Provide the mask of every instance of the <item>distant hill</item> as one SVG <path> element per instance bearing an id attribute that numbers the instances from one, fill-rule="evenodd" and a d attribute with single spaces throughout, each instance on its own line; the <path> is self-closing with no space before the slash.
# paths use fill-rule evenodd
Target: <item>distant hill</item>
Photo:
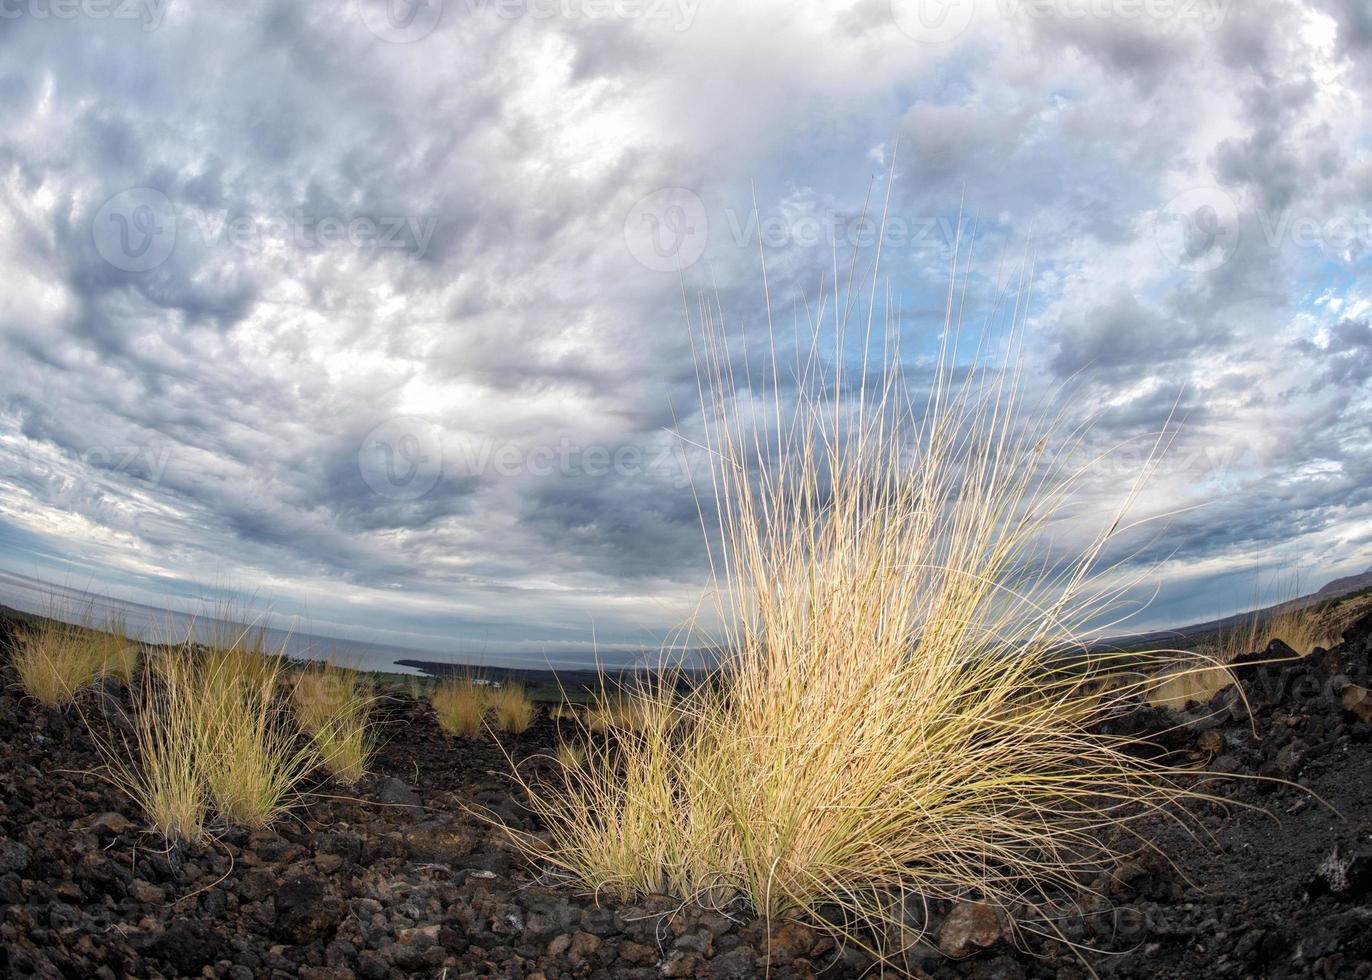
<path id="1" fill-rule="evenodd" d="M 1362 573 L 1335 579 L 1323 587 L 1310 598 L 1321 600 L 1336 598 L 1372 587 L 1372 567 Z"/>
<path id="2" fill-rule="evenodd" d="M 1247 623 L 1256 615 L 1261 618 L 1302 609 L 1319 603 L 1326 602 L 1372 588 L 1372 567 L 1363 572 L 1335 579 L 1314 592 L 1275 604 L 1204 622 L 1149 632 L 1110 638 L 1101 642 L 1113 646 L 1123 646 L 1196 636 Z"/>

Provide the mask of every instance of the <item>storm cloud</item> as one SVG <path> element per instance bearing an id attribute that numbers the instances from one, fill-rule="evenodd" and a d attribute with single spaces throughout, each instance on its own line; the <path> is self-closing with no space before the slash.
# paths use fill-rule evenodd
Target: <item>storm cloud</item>
<path id="1" fill-rule="evenodd" d="M 498 3 L 494 0 L 81 4 L 65 7 L 20 0 L 0 16 L 0 515 L 9 572 L 65 579 L 146 602 L 213 580 L 245 585 L 323 629 L 456 653 L 653 644 L 693 615 L 709 577 L 697 495 L 701 459 L 681 437 L 700 422 L 687 319 L 698 291 L 718 300 L 743 339 L 767 332 L 760 253 L 783 334 L 853 253 L 870 276 L 873 226 L 893 171 L 881 280 L 913 357 L 935 343 L 956 247 L 975 324 L 1033 260 L 1025 356 L 1044 391 L 1066 383 L 1102 445 L 1151 439 L 1170 419 L 1180 431 L 1138 507 L 1163 519 L 1148 550 L 1162 591 L 1138 625 L 1163 625 L 1242 607 L 1257 575 L 1297 567 L 1319 580 L 1372 565 L 1369 227 L 1372 33 L 1364 4 L 1337 1 L 946 3 L 933 18 L 920 0 L 837 2 Z M 1104 502 L 1137 456 L 1091 484 Z"/>

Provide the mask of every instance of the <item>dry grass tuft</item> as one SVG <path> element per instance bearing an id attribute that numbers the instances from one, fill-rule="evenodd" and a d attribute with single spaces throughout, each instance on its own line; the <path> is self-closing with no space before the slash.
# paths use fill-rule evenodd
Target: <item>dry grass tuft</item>
<path id="1" fill-rule="evenodd" d="M 1302 656 L 1307 656 L 1318 646 L 1330 647 L 1338 642 L 1338 637 L 1331 634 L 1331 626 L 1322 615 L 1317 605 L 1300 609 L 1285 611 L 1264 619 L 1257 649 L 1263 651 L 1271 640 L 1280 639 Z"/>
<path id="2" fill-rule="evenodd" d="M 375 743 L 367 726 L 377 698 L 374 690 L 360 672 L 325 663 L 307 668 L 297 676 L 292 692 L 292 701 L 301 729 L 310 735 L 325 767 L 341 782 L 352 785 L 366 773 L 368 764 L 375 751 Z"/>
<path id="3" fill-rule="evenodd" d="M 96 626 L 90 606 L 81 612 L 53 598 L 47 615 L 33 626 L 18 630 L 13 663 L 26 693 L 47 707 L 54 708 L 69 704 L 80 691 L 93 685 L 103 676 L 114 677 L 127 686 L 131 684 L 138 665 L 139 645 L 127 637 L 125 619 L 121 613 L 110 614 L 101 626 Z"/>
<path id="4" fill-rule="evenodd" d="M 1193 669 L 1168 670 L 1152 682 L 1147 692 L 1147 701 L 1154 705 L 1180 710 L 1192 704 L 1206 704 L 1220 691 L 1235 683 L 1236 679 L 1229 669 L 1219 664 Z"/>
<path id="5" fill-rule="evenodd" d="M 806 307 L 814 318 L 811 350 L 786 372 L 800 382 L 795 402 L 738 385 L 734 347 L 717 311 L 706 309 L 699 331 L 702 401 L 722 535 L 714 554 L 722 626 L 714 637 L 718 674 L 683 698 L 668 684 L 633 692 L 632 723 L 591 744 L 584 768 L 567 771 L 560 787 L 526 786 L 552 840 L 523 843 L 588 888 L 623 899 L 657 891 L 708 904 L 741 898 L 766 917 L 808 916 L 856 941 L 886 932 L 907 899 L 975 896 L 1001 908 L 1053 909 L 1089 874 L 1114 860 L 1100 846 L 1102 832 L 1184 797 L 1169 770 L 1134 753 L 1134 739 L 1101 735 L 1097 726 L 1139 692 L 1139 684 L 1100 683 L 1119 668 L 1113 655 L 1088 653 L 1086 641 L 1122 592 L 1092 571 L 1121 527 L 1137 483 L 1098 533 L 1064 558 L 1049 538 L 1078 484 L 1083 438 L 1022 410 L 1014 346 L 997 369 L 951 367 L 957 332 L 950 327 L 931 389 L 920 399 L 906 389 L 898 354 L 874 382 L 863 364 L 850 384 L 842 357 L 820 357 L 819 328 L 829 301 Z M 1132 653 L 1131 667 L 1165 657 Z M 838 320 L 836 348 L 843 352 L 846 320 Z M 844 914 L 817 918 L 824 906 Z"/>
<path id="6" fill-rule="evenodd" d="M 202 769 L 203 756 L 210 748 L 206 741 L 203 709 L 197 666 L 189 650 L 158 653 L 144 670 L 135 697 L 132 740 L 108 741 L 98 735 L 97 744 L 106 758 L 108 775 L 146 814 L 157 830 L 169 840 L 197 840 L 203 835 L 209 807 L 209 793 Z"/>
<path id="7" fill-rule="evenodd" d="M 1338 621 L 1322 603 L 1301 608 L 1284 610 L 1274 614 L 1255 613 L 1210 635 L 1196 647 L 1197 652 L 1214 664 L 1196 669 L 1171 670 L 1160 676 L 1148 692 L 1148 701 L 1157 705 L 1180 709 L 1189 704 L 1206 703 L 1218 692 L 1236 682 L 1233 672 L 1224 666 L 1245 655 L 1265 652 L 1272 641 L 1281 640 L 1301 656 L 1307 656 L 1317 647 L 1331 647 L 1339 642 L 1342 632 Z"/>
<path id="8" fill-rule="evenodd" d="M 442 728 L 450 734 L 472 737 L 480 733 L 483 727 L 487 703 L 485 688 L 470 678 L 454 678 L 440 681 L 430 696 L 430 700 Z"/>
<path id="9" fill-rule="evenodd" d="M 140 661 L 140 645 L 128 637 L 126 619 L 122 613 L 117 612 L 110 614 L 99 630 L 93 630 L 93 641 L 97 647 L 103 675 L 115 678 L 126 687 L 132 686 Z"/>
<path id="10" fill-rule="evenodd" d="M 210 795 L 218 812 L 231 822 L 254 828 L 266 826 L 298 802 L 297 786 L 320 761 L 313 744 L 299 737 L 290 725 L 289 712 L 277 696 L 283 668 L 281 659 L 232 649 L 211 651 L 201 664 L 199 693 L 202 736 L 206 749 L 199 757 Z"/>
<path id="11" fill-rule="evenodd" d="M 133 738 L 96 735 L 109 775 L 147 814 L 153 825 L 169 839 L 195 839 L 202 835 L 211 809 L 223 820 L 255 829 L 269 824 L 300 802 L 299 785 L 321 760 L 316 747 L 293 729 L 287 704 L 277 694 L 284 660 L 278 656 L 247 655 L 232 648 L 203 651 L 188 640 L 183 645 L 150 652 L 134 695 Z"/>
<path id="12" fill-rule="evenodd" d="M 1343 641 L 1345 630 L 1372 609 L 1372 590 L 1365 590 L 1332 601 L 1322 608 L 1319 614 L 1318 626 L 1315 632 L 1320 636 L 1316 644 L 1329 649 Z"/>
<path id="13" fill-rule="evenodd" d="M 615 727 L 615 718 L 613 709 L 608 705 L 604 703 L 603 699 L 599 699 L 585 710 L 582 720 L 588 731 L 600 734 L 610 733 Z"/>
<path id="14" fill-rule="evenodd" d="M 586 763 L 586 750 L 583 744 L 576 742 L 571 742 L 559 740 L 555 753 L 555 757 L 560 766 L 565 769 L 579 769 Z"/>
<path id="15" fill-rule="evenodd" d="M 202 656 L 208 676 L 232 679 L 255 688 L 271 688 L 284 678 L 286 661 L 284 653 L 270 647 L 265 626 L 243 626 L 225 621 L 217 621 L 213 627 L 211 641 Z"/>
<path id="16" fill-rule="evenodd" d="M 549 718 L 555 722 L 577 722 L 581 721 L 581 715 L 575 707 L 566 701 L 559 701 L 549 707 Z"/>
<path id="17" fill-rule="evenodd" d="M 95 683 L 104 668 L 103 647 L 86 629 L 46 618 L 36 625 L 17 632 L 13 658 L 13 664 L 25 693 L 47 708 L 57 708 L 71 703 L 79 691 Z"/>
<path id="18" fill-rule="evenodd" d="M 520 734 L 527 730 L 534 719 L 536 708 L 523 685 L 507 683 L 495 692 L 491 698 L 493 711 L 497 727 L 501 730 L 513 734 Z"/>
<path id="19" fill-rule="evenodd" d="M 603 696 L 595 706 L 596 723 L 607 731 L 640 731 L 652 724 L 650 700 L 642 697 L 633 688 Z"/>

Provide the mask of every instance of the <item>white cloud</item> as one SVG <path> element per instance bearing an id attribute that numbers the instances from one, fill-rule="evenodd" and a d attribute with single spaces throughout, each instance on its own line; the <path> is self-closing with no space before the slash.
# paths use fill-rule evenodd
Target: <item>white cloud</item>
<path id="1" fill-rule="evenodd" d="M 900 137 L 892 212 L 905 226 L 883 258 L 916 337 L 938 322 L 959 205 L 982 217 L 971 301 L 983 310 L 1008 258 L 1030 244 L 1037 262 L 1030 351 L 1043 375 L 1080 370 L 1083 396 L 1104 406 L 1103 438 L 1154 433 L 1180 396 L 1188 417 L 1178 454 L 1141 505 L 1150 513 L 1210 500 L 1159 541 L 1245 602 L 1223 570 L 1249 557 L 1327 546 L 1330 567 L 1368 559 L 1368 542 L 1339 530 L 1367 519 L 1366 357 L 1356 327 L 1367 322 L 1366 242 L 1305 241 L 1271 228 L 1354 219 L 1368 186 L 1366 43 L 1353 8 L 1285 2 L 1217 5 L 1215 21 L 1089 16 L 1009 16 L 992 4 L 958 37 L 934 46 L 913 40 L 877 0 L 834 6 L 779 1 L 692 8 L 676 20 L 501 17 L 481 5 L 449 2 L 433 31 L 413 44 L 383 41 L 349 5 L 172 5 L 156 26 L 78 18 L 7 21 L 0 74 L 0 342 L 10 371 L 0 414 L 2 520 L 150 598 L 162 576 L 260 581 L 329 622 L 494 646 L 589 643 L 649 641 L 688 617 L 705 583 L 697 512 L 667 453 L 674 414 L 689 413 L 695 392 L 677 277 L 643 267 L 625 243 L 625 217 L 643 196 L 665 187 L 686 188 L 702 210 L 652 214 L 631 235 L 685 236 L 704 251 L 687 284 L 714 287 L 745 329 L 762 323 L 756 244 L 745 235 L 755 186 L 763 224 L 780 235 L 768 261 L 778 310 L 815 285 L 862 232 L 855 220 Z M 1155 222 L 1175 195 L 1199 187 L 1234 201 L 1236 242 L 1183 268 L 1168 261 Z M 158 226 L 159 211 L 130 209 L 92 232 L 105 202 L 138 187 L 166 196 L 176 232 L 166 260 L 143 272 L 106 254 Z M 366 437 L 389 419 L 420 417 L 419 431 L 393 428 L 375 463 L 401 482 L 379 493 L 358 468 Z M 426 494 L 403 492 L 436 457 L 441 472 Z M 502 474 L 480 453 L 508 451 L 526 463 Z M 638 452 L 600 474 L 599 453 Z M 1176 610 L 1166 595 L 1149 615 L 1165 622 Z M 142 457 L 166 460 L 154 478 Z"/>

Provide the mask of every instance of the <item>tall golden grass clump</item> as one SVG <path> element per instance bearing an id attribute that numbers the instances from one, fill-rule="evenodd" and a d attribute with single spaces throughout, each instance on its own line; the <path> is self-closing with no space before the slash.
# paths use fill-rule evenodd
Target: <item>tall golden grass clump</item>
<path id="1" fill-rule="evenodd" d="M 132 737 L 96 734 L 110 776 L 147 814 L 152 823 L 169 839 L 195 839 L 203 834 L 211 809 L 226 821 L 252 828 L 265 827 L 300 801 L 299 785 L 321 761 L 316 747 L 293 729 L 287 703 L 278 694 L 284 659 L 276 655 L 265 657 L 232 648 L 204 650 L 188 638 L 183 644 L 150 652 L 134 695 Z"/>
<path id="2" fill-rule="evenodd" d="M 198 700 L 204 750 L 198 757 L 211 798 L 220 814 L 234 823 L 253 828 L 266 826 L 298 802 L 297 786 L 320 761 L 316 748 L 293 729 L 284 702 L 277 697 L 283 669 L 281 656 L 260 656 L 260 651 L 231 649 L 209 651 L 200 665 Z"/>
<path id="3" fill-rule="evenodd" d="M 323 764 L 341 783 L 352 784 L 362 777 L 375 750 L 375 742 L 369 730 L 369 719 L 377 698 L 373 688 L 358 670 L 350 670 L 328 662 L 305 669 L 299 674 L 292 690 L 292 700 L 299 725 L 313 740 Z"/>
<path id="4" fill-rule="evenodd" d="M 523 843 L 588 888 L 623 899 L 653 891 L 708 902 L 743 899 L 765 917 L 804 916 L 826 906 L 844 913 L 815 918 L 858 942 L 896 926 L 906 899 L 976 897 L 1011 911 L 1027 902 L 1043 909 L 1071 893 L 1081 873 L 1105 865 L 1099 833 L 1183 795 L 1170 770 L 1130 752 L 1134 740 L 1102 734 L 1096 725 L 1141 690 L 1139 684 L 1099 683 L 1118 664 L 1086 642 L 1127 586 L 1094 572 L 1141 484 L 1129 487 L 1100 530 L 1064 558 L 1048 535 L 1080 484 L 1086 433 L 1067 432 L 1054 413 L 1024 410 L 1015 329 L 1002 360 L 954 368 L 959 336 L 951 312 L 927 392 L 917 399 L 895 350 L 874 373 L 865 362 L 874 331 L 868 319 L 859 369 L 844 366 L 849 314 L 824 298 L 805 307 L 812 337 L 791 366 L 772 342 L 770 366 L 744 368 L 718 308 L 705 303 L 693 331 L 720 536 L 711 547 L 721 626 L 713 633 L 716 675 L 682 699 L 669 681 L 636 691 L 635 725 L 588 749 L 587 763 L 557 787 L 526 786 L 552 840 Z M 1130 667 L 1164 658 L 1131 653 Z M 833 339 L 819 340 L 832 316 Z M 783 395 L 783 373 L 797 383 Z"/>
<path id="5" fill-rule="evenodd" d="M 202 655 L 209 676 L 230 679 L 259 688 L 271 687 L 283 679 L 286 660 L 283 647 L 277 650 L 270 643 L 265 625 L 258 624 L 244 625 L 225 619 L 212 620 L 209 640 Z M 225 616 L 234 613 L 234 607 L 223 605 L 218 615 Z"/>
<path id="6" fill-rule="evenodd" d="M 204 832 L 210 800 L 203 769 L 203 757 L 212 747 L 207 740 L 204 709 L 197 666 L 189 650 L 162 650 L 150 658 L 135 694 L 132 739 L 109 740 L 97 735 L 97 744 L 105 756 L 110 777 L 147 815 L 154 827 L 169 840 L 197 840 Z"/>
<path id="7" fill-rule="evenodd" d="M 603 731 L 637 731 L 649 726 L 653 720 L 650 715 L 654 709 L 649 700 L 638 696 L 635 686 L 631 685 L 628 689 L 609 694 L 602 695 L 592 709 L 595 724 Z"/>
<path id="8" fill-rule="evenodd" d="M 1148 700 L 1155 704 L 1178 709 L 1193 703 L 1204 703 L 1220 691 L 1237 682 L 1234 673 L 1226 665 L 1245 655 L 1265 652 L 1273 640 L 1280 640 L 1301 656 L 1307 656 L 1318 646 L 1329 647 L 1339 643 L 1341 632 L 1320 605 L 1283 609 L 1275 613 L 1256 612 L 1216 631 L 1196 647 L 1200 653 L 1213 662 L 1213 666 L 1197 669 L 1180 668 L 1165 672 L 1148 693 Z"/>
<path id="9" fill-rule="evenodd" d="M 565 701 L 557 701 L 549 707 L 549 718 L 555 722 L 575 722 L 580 720 L 581 715 L 571 704 Z"/>
<path id="10" fill-rule="evenodd" d="M 1372 608 L 1372 590 L 1366 590 L 1333 600 L 1321 609 L 1316 630 L 1318 647 L 1332 648 L 1343 641 L 1345 631 Z"/>
<path id="11" fill-rule="evenodd" d="M 536 708 L 523 685 L 510 683 L 506 683 L 493 694 L 491 701 L 497 727 L 501 730 L 513 734 L 520 734 L 527 730 L 534 719 Z"/>
<path id="12" fill-rule="evenodd" d="M 46 707 L 55 708 L 70 703 L 79 691 L 93 685 L 103 676 L 112 676 L 126 685 L 130 684 L 138 664 L 139 646 L 126 636 L 125 618 L 119 613 L 111 614 L 102 626 L 97 627 L 89 609 L 80 614 L 54 600 L 50 612 L 35 625 L 19 630 L 16 637 L 13 663 L 25 692 Z"/>
<path id="13" fill-rule="evenodd" d="M 476 735 L 482 730 L 487 705 L 485 689 L 470 678 L 452 678 L 439 681 L 430 696 L 430 700 L 442 728 L 449 733 L 471 737 Z"/>
<path id="14" fill-rule="evenodd" d="M 70 703 L 79 691 L 95 683 L 104 669 L 103 646 L 82 628 L 49 618 L 17 632 L 13 655 L 13 665 L 25 692 L 45 707 L 57 708 Z"/>
<path id="15" fill-rule="evenodd" d="M 1330 647 L 1337 644 L 1340 637 L 1327 618 L 1323 616 L 1317 606 L 1309 606 L 1298 609 L 1281 611 L 1264 620 L 1257 650 L 1265 650 L 1271 639 L 1280 639 L 1302 656 L 1307 656 L 1318 646 Z"/>

